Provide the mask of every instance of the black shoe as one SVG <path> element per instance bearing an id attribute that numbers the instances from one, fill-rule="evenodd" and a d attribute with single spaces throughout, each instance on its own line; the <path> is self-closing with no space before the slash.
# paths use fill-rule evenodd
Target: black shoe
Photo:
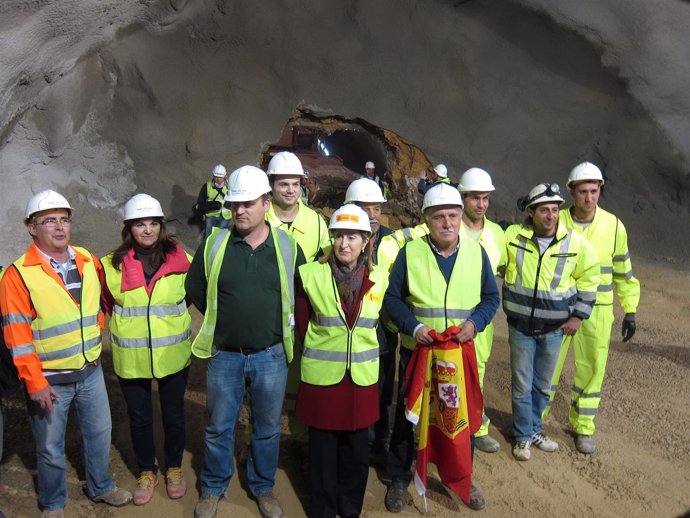
<path id="1" fill-rule="evenodd" d="M 480 491 L 472 483 L 471 488 L 470 501 L 465 504 L 471 509 L 476 511 L 481 510 L 485 508 L 486 504 L 485 500 Z"/>
<path id="2" fill-rule="evenodd" d="M 404 508 L 406 504 L 408 495 L 407 488 L 400 483 L 396 482 L 393 482 L 386 493 L 385 500 L 385 505 L 387 510 L 392 513 L 400 513 Z"/>

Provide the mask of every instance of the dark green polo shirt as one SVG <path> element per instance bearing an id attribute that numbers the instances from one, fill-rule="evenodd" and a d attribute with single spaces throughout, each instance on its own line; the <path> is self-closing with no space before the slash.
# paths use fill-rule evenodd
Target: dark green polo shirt
<path id="1" fill-rule="evenodd" d="M 280 281 L 277 260 L 277 250 L 270 233 L 266 241 L 253 250 L 233 229 L 227 244 L 219 275 L 218 286 L 218 314 L 214 336 L 214 344 L 218 350 L 243 347 L 248 348 L 264 348 L 282 341 L 281 296 Z M 206 309 L 206 282 L 204 260 L 205 240 L 196 252 L 186 278 L 186 290 L 193 303 L 202 313 Z M 303 254 L 298 246 L 296 268 L 305 262 Z"/>

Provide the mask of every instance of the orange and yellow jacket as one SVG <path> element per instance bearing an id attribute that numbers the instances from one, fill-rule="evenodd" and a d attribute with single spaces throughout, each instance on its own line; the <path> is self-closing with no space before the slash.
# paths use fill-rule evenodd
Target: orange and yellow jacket
<path id="1" fill-rule="evenodd" d="M 100 335 L 104 326 L 104 315 L 100 307 L 101 284 L 103 276 L 101 262 L 83 248 L 71 247 L 75 254 L 75 260 L 82 282 L 82 301 L 76 301 L 65 287 L 59 276 L 53 269 L 36 246 L 32 244 L 23 256 L 4 272 L 0 286 L 0 309 L 2 313 L 4 338 L 19 373 L 19 378 L 23 380 L 29 393 L 35 393 L 45 388 L 48 384 L 42 369 L 79 369 L 88 361 L 97 361 L 101 350 Z M 50 354 L 55 342 L 52 338 L 42 339 L 41 321 L 54 326 L 46 331 L 62 327 L 66 330 L 59 335 L 64 339 L 55 354 Z M 76 354 L 66 354 L 71 349 L 78 349 Z M 39 354 L 46 358 L 58 357 L 43 362 Z M 33 302 L 39 290 L 41 299 Z M 77 323 L 77 329 L 65 329 Z M 73 337 L 76 344 L 70 344 Z M 61 325 L 53 325 L 57 321 Z"/>

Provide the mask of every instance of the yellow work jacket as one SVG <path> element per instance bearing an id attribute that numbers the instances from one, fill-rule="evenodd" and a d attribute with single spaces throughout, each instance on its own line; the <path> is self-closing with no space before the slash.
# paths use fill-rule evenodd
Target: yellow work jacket
<path id="1" fill-rule="evenodd" d="M 527 334 L 538 334 L 555 330 L 573 315 L 585 320 L 591 314 L 599 281 L 599 260 L 595 251 L 586 239 L 580 234 L 572 231 L 560 223 L 548 249 L 541 255 L 533 228 L 518 224 L 509 226 L 505 234 L 508 261 L 503 286 L 503 307 L 510 324 Z"/>
<path id="2" fill-rule="evenodd" d="M 567 227 L 585 236 L 596 251 L 600 261 L 599 282 L 596 301 L 596 305 L 609 305 L 613 304 L 614 285 L 621 305 L 625 313 L 635 313 L 639 302 L 640 294 L 640 281 L 634 277 L 627 242 L 627 233 L 623 224 L 617 217 L 598 206 L 592 221 L 584 228 L 573 220 L 570 208 L 560 210 L 560 221 Z"/>
<path id="3" fill-rule="evenodd" d="M 218 314 L 218 280 L 223 258 L 229 242 L 231 228 L 222 228 L 214 227 L 206 242 L 204 253 L 204 261 L 207 284 L 207 304 L 203 322 L 198 334 L 192 344 L 192 353 L 199 358 L 208 358 L 216 353 L 213 342 Z M 282 327 L 282 339 L 286 357 L 288 362 L 292 361 L 293 355 L 294 331 L 294 286 L 295 268 L 297 256 L 297 245 L 294 239 L 283 230 L 272 228 L 271 234 L 275 247 L 280 280 Z"/>
<path id="4" fill-rule="evenodd" d="M 422 238 L 411 241 L 406 245 L 407 275 L 409 294 L 405 300 L 419 322 L 441 333 L 451 326 L 460 326 L 472 313 L 481 300 L 482 264 L 483 266 L 481 247 L 472 239 L 462 240 L 457 255 L 449 281 L 447 281 L 439 267 L 435 256 L 430 246 L 428 238 Z M 416 342 L 413 336 L 401 334 L 401 344 L 409 349 L 414 349 Z"/>
<path id="5" fill-rule="evenodd" d="M 484 225 L 479 235 L 478 243 L 484 248 L 491 264 L 494 275 L 502 275 L 505 268 L 507 257 L 506 252 L 504 231 L 500 226 L 484 217 Z M 465 240 L 472 239 L 469 228 L 462 222 L 460 226 L 460 238 Z"/>
<path id="6" fill-rule="evenodd" d="M 130 289 L 123 289 L 122 285 L 125 263 L 121 264 L 121 270 L 116 270 L 112 264 L 112 253 L 102 259 L 107 286 L 115 302 L 113 306 L 109 327 L 113 356 L 114 370 L 120 378 L 162 378 L 180 371 L 191 363 L 191 319 L 185 300 L 186 291 L 184 286 L 186 271 L 171 271 L 153 280 L 150 296 L 145 285 L 139 285 Z M 179 247 L 177 253 L 185 254 Z M 191 258 L 187 256 L 186 267 Z M 166 267 L 165 262 L 161 269 Z"/>
<path id="7" fill-rule="evenodd" d="M 290 234 L 301 248 L 307 262 L 313 261 L 321 248 L 326 252 L 330 249 L 330 239 L 328 231 L 328 226 L 322 216 L 308 206 L 303 204 L 300 199 L 298 202 L 299 208 L 296 217 L 290 224 L 282 222 L 275 213 L 272 202 L 265 219 L 270 223 L 273 228 L 280 229 Z"/>
<path id="8" fill-rule="evenodd" d="M 210 180 L 206 183 L 207 201 L 217 201 L 223 204 L 225 195 L 227 194 L 228 190 L 227 184 L 225 182 L 223 185 L 220 194 L 214 184 L 213 180 Z M 216 217 L 220 215 L 221 211 L 220 208 L 216 210 L 212 210 L 205 213 L 205 217 Z"/>
<path id="9" fill-rule="evenodd" d="M 300 266 L 299 271 L 304 289 L 313 310 L 304 341 L 301 364 L 301 380 L 307 383 L 322 386 L 338 384 L 349 370 L 353 382 L 360 386 L 369 386 L 378 382 L 379 366 L 379 348 L 376 328 L 388 280 L 387 272 L 375 267 L 369 272 L 369 279 L 375 284 L 364 294 L 355 324 L 350 329 L 345 315 L 330 264 L 326 263 L 313 262 Z"/>
<path id="10" fill-rule="evenodd" d="M 29 293 L 36 315 L 31 322 L 33 345 L 26 345 L 36 352 L 41 362 L 42 370 L 77 370 L 82 368 L 86 362 L 93 362 L 99 358 L 101 351 L 101 330 L 99 319 L 103 318 L 100 305 L 101 286 L 93 260 L 83 261 L 81 296 L 81 300 L 75 301 L 64 285 L 44 272 L 42 264 L 24 265 L 26 254 L 15 261 L 14 265 L 17 269 Z M 79 247 L 72 247 L 76 253 L 91 259 L 89 251 Z M 19 355 L 23 352 L 17 346 L 13 350 L 13 355 Z"/>
<path id="11" fill-rule="evenodd" d="M 409 228 L 401 228 L 382 238 L 379 244 L 377 252 L 377 265 L 390 273 L 390 272 L 400 250 L 411 240 L 428 235 L 429 231 L 426 222 L 415 227 Z"/>

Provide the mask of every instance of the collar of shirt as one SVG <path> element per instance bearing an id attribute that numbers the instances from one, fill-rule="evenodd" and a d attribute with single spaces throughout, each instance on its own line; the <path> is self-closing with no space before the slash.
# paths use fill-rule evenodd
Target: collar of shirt
<path id="1" fill-rule="evenodd" d="M 230 235 L 230 242 L 233 246 L 241 243 L 249 246 L 245 241 L 243 237 L 233 228 Z M 267 239 L 260 245 L 255 249 L 257 250 L 265 246 L 273 247 L 273 241 L 272 236 L 273 230 L 268 222 L 266 222 L 269 228 L 269 233 Z"/>
<path id="2" fill-rule="evenodd" d="M 440 256 L 443 255 L 438 249 L 433 242 L 433 241 L 430 236 L 429 237 L 428 241 L 431 247 L 435 254 Z M 452 252 L 453 254 L 457 253 L 460 247 L 460 240 L 458 237 L 458 242 L 456 246 L 454 251 Z"/>
<path id="3" fill-rule="evenodd" d="M 60 263 L 48 255 L 39 248 L 37 248 L 53 269 L 62 278 L 64 282 L 67 277 L 67 273 L 71 264 L 76 264 L 75 257 L 75 253 L 69 245 L 67 249 L 69 257 L 65 263 Z"/>

